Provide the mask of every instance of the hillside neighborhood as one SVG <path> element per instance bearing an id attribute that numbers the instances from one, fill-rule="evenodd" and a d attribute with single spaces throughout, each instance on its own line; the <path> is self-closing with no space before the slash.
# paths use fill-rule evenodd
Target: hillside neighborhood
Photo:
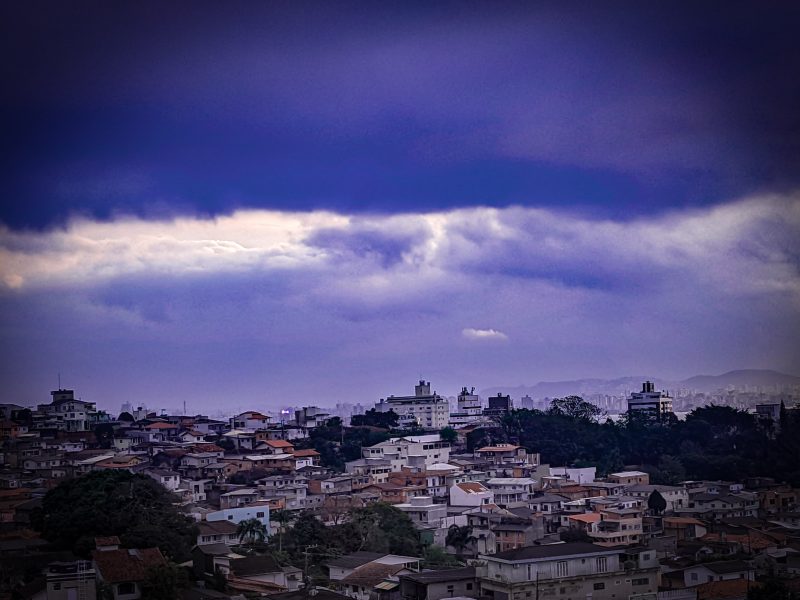
<path id="1" fill-rule="evenodd" d="M 32 409 L 10 404 L 0 404 L 0 561 L 3 565 L 0 598 L 87 600 L 174 597 L 197 599 L 270 597 L 276 599 L 436 600 L 440 598 L 704 600 L 756 598 L 774 588 L 800 591 L 800 489 L 791 483 L 749 474 L 737 480 L 679 480 L 663 483 L 663 473 L 633 464 L 608 472 L 592 464 L 550 464 L 532 444 L 515 443 L 502 435 L 498 425 L 517 415 L 510 397 L 499 394 L 486 401 L 464 387 L 455 411 L 422 380 L 411 396 L 388 396 L 348 425 L 317 407 L 303 407 L 291 421 L 278 422 L 254 409 L 220 421 L 201 415 L 168 415 L 138 410 L 112 417 L 63 388 L 52 392 L 52 401 Z M 67 523 L 96 500 L 93 485 L 118 502 L 140 503 L 142 515 L 167 513 L 188 541 L 159 541 L 159 531 L 137 534 L 111 521 Z M 630 398 L 629 411 L 655 426 L 671 414 L 670 399 L 648 382 Z M 800 410 L 782 406 L 776 411 L 761 410 L 751 418 L 772 437 L 780 427 L 794 427 Z M 558 419 L 597 419 L 597 415 L 580 415 L 586 403 L 576 398 L 560 404 Z M 157 572 L 173 574 L 167 587 L 159 587 Z M 169 530 L 166 519 L 149 529 Z M 69 525 L 75 533 L 55 535 Z M 156 539 L 150 546 L 132 544 Z M 388 427 L 376 425 L 389 416 Z"/>

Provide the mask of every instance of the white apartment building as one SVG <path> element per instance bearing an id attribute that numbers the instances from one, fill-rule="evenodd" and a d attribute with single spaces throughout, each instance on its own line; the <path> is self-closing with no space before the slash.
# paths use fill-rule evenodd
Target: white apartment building
<path id="1" fill-rule="evenodd" d="M 449 419 L 449 423 L 451 427 L 456 428 L 462 427 L 479 422 L 483 419 L 483 409 L 480 397 L 474 393 L 474 387 L 469 390 L 464 386 L 458 396 L 457 403 L 457 412 L 451 413 Z"/>
<path id="2" fill-rule="evenodd" d="M 426 466 L 448 462 L 450 455 L 450 448 L 449 443 L 443 442 L 438 434 L 413 436 L 393 438 L 370 447 L 362 448 L 363 459 L 385 459 L 390 461 L 391 471 L 396 472 L 401 471 L 403 467 L 409 467 L 418 470 L 426 470 Z"/>
<path id="3" fill-rule="evenodd" d="M 450 506 L 471 506 L 475 507 L 494 503 L 494 493 L 480 482 L 467 481 L 469 482 L 455 483 L 449 488 Z"/>
<path id="4" fill-rule="evenodd" d="M 634 392 L 627 401 L 628 405 L 628 411 L 640 411 L 649 415 L 649 416 L 659 418 L 665 415 L 673 412 L 672 398 L 666 392 L 660 391 L 656 391 L 654 383 L 647 381 L 643 383 L 641 392 Z"/>
<path id="5" fill-rule="evenodd" d="M 494 502 L 499 506 L 505 508 L 515 508 L 528 506 L 530 500 L 534 497 L 536 484 L 535 480 L 528 478 L 492 478 L 487 481 L 486 486 L 494 493 Z"/>
<path id="6" fill-rule="evenodd" d="M 38 427 L 52 427 L 70 432 L 89 431 L 97 423 L 99 416 L 95 403 L 75 399 L 73 390 L 60 389 L 51 392 L 52 400 L 51 404 L 42 404 L 37 407 L 38 415 L 33 415 Z"/>
<path id="7" fill-rule="evenodd" d="M 408 515 L 411 520 L 416 524 L 420 526 L 439 526 L 443 519 L 447 517 L 447 505 L 442 503 L 435 503 L 432 497 L 428 496 L 418 496 L 410 498 L 410 502 L 406 503 L 395 504 L 394 506 Z"/>
<path id="8" fill-rule="evenodd" d="M 408 414 L 417 420 L 420 426 L 427 429 L 441 429 L 448 426 L 450 414 L 448 401 L 434 392 L 431 394 L 430 383 L 421 379 L 415 387 L 415 394 L 411 396 L 390 396 L 385 399 L 380 399 L 374 408 L 379 412 L 393 411 L 402 418 L 409 419 Z"/>
<path id="9" fill-rule="evenodd" d="M 576 542 L 524 547 L 488 555 L 480 555 L 479 559 L 487 562 L 487 575 L 481 580 L 481 594 L 498 600 L 541 597 L 550 599 L 587 598 L 594 600 L 607 600 L 627 598 L 646 600 L 656 600 L 659 581 L 659 565 L 655 550 L 645 549 L 635 549 L 621 553 L 619 549 L 611 549 L 585 542 Z"/>

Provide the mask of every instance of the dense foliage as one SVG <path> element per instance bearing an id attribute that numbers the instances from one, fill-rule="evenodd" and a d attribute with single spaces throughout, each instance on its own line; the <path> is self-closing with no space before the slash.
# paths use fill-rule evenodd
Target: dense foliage
<path id="1" fill-rule="evenodd" d="M 66 481 L 47 493 L 40 509 L 33 514 L 33 524 L 43 537 L 58 547 L 71 550 L 81 556 L 87 556 L 94 547 L 94 537 L 118 536 L 123 546 L 133 548 L 158 547 L 169 558 L 179 562 L 187 559 L 196 535 L 196 529 L 191 518 L 184 515 L 173 505 L 174 497 L 152 478 L 124 471 L 104 470 Z"/>
<path id="2" fill-rule="evenodd" d="M 301 564 L 305 561 L 307 552 L 310 557 L 309 564 L 316 564 L 327 558 L 359 551 L 383 552 L 411 556 L 419 556 L 422 549 L 418 532 L 407 515 L 393 506 L 383 503 L 376 503 L 366 507 L 352 509 L 344 523 L 326 526 L 311 512 L 301 513 L 285 531 L 281 536 L 273 536 L 269 541 L 274 554 L 296 565 Z"/>
<path id="3" fill-rule="evenodd" d="M 475 430 L 467 438 L 469 451 L 486 443 L 509 442 L 525 446 L 530 452 L 540 452 L 542 462 L 555 466 L 597 466 L 600 475 L 621 469 L 625 465 L 641 465 L 649 472 L 654 483 L 672 484 L 687 478 L 735 480 L 750 476 L 765 476 L 800 485 L 800 464 L 796 459 L 800 454 L 800 415 L 795 411 L 782 411 L 779 424 L 759 420 L 755 415 L 731 407 L 711 405 L 695 409 L 682 421 L 672 418 L 655 421 L 637 415 L 624 417 L 618 422 L 598 420 L 599 413 L 581 405 L 590 403 L 572 398 L 568 404 L 556 404 L 547 412 L 526 409 L 514 410 L 498 420 L 496 427 Z"/>

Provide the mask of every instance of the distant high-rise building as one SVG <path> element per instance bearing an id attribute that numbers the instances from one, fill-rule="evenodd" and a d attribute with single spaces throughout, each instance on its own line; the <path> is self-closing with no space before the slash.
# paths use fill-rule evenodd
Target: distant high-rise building
<path id="1" fill-rule="evenodd" d="M 534 403 L 533 398 L 528 395 L 524 395 L 520 400 L 520 408 L 532 410 L 534 407 Z"/>
<path id="2" fill-rule="evenodd" d="M 449 422 L 451 427 L 462 427 L 480 421 L 482 416 L 482 403 L 479 395 L 474 393 L 475 388 L 468 389 L 463 387 L 457 399 L 457 411 L 450 414 L 450 418 Z"/>
<path id="3" fill-rule="evenodd" d="M 380 412 L 387 412 L 391 410 L 402 417 L 408 419 L 407 415 L 414 416 L 421 427 L 431 429 L 441 429 L 448 425 L 450 411 L 448 400 L 435 392 L 431 393 L 430 383 L 421 379 L 415 387 L 415 394 L 411 396 L 390 396 L 377 402 L 374 408 Z"/>
<path id="4" fill-rule="evenodd" d="M 484 410 L 484 414 L 488 416 L 501 416 L 511 411 L 513 407 L 510 395 L 503 395 L 499 393 L 495 396 L 489 397 L 488 402 L 488 407 Z"/>
<path id="5" fill-rule="evenodd" d="M 660 418 L 669 413 L 673 413 L 673 409 L 672 398 L 665 392 L 655 390 L 655 386 L 650 380 L 643 383 L 641 392 L 633 392 L 628 400 L 628 412 L 637 411 L 646 412 L 649 416 Z"/>

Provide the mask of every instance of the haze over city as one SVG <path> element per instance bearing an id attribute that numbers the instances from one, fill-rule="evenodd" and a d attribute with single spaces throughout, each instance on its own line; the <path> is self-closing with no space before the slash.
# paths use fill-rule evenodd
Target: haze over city
<path id="1" fill-rule="evenodd" d="M 577 5 L 569 10 L 523 4 L 381 5 L 306 3 L 225 6 L 85 3 L 3 7 L 4 64 L 2 202 L 0 213 L 0 379 L 11 402 L 42 403 L 59 383 L 113 411 L 123 402 L 211 411 L 227 405 L 274 408 L 286 404 L 372 403 L 389 394 L 403 394 L 422 377 L 447 397 L 467 387 L 515 386 L 549 380 L 645 375 L 670 380 L 747 368 L 800 374 L 800 232 L 797 9 L 788 4 L 757 11 L 751 3 L 697 3 L 677 10 L 670 4 Z"/>

